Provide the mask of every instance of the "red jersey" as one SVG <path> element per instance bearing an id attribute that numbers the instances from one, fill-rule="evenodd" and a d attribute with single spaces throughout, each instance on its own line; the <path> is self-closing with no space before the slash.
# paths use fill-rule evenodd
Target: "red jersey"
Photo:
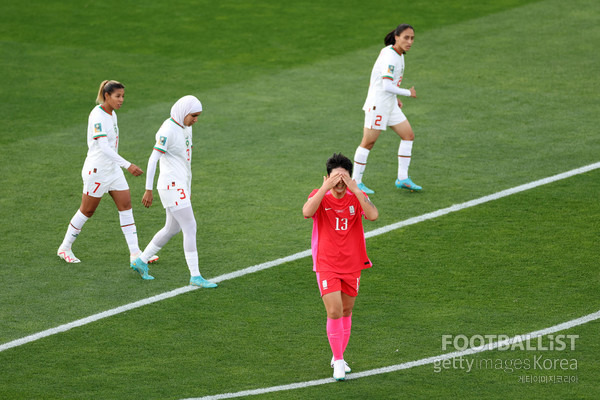
<path id="1" fill-rule="evenodd" d="M 371 267 L 372 264 L 367 255 L 362 219 L 364 212 L 356 196 L 348 190 L 341 199 L 335 198 L 330 191 L 326 193 L 313 217 L 313 226 L 311 246 L 314 266 L 313 270 L 318 272 L 329 271 L 340 273 L 350 273 Z M 309 198 L 315 195 L 318 189 L 314 189 L 309 196 Z"/>

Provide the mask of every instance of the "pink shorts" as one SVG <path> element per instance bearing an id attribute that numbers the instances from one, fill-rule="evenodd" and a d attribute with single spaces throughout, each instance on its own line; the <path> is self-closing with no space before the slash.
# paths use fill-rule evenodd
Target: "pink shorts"
<path id="1" fill-rule="evenodd" d="M 361 271 L 342 274 L 330 271 L 324 271 L 322 272 L 316 272 L 317 280 L 321 296 L 330 293 L 340 291 L 352 297 L 356 297 L 357 296 L 360 284 Z"/>

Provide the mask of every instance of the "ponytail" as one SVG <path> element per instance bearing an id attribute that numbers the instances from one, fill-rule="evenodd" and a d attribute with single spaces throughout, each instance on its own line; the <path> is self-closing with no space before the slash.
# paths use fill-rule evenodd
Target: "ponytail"
<path id="1" fill-rule="evenodd" d="M 105 100 L 105 94 L 111 94 L 117 89 L 125 89 L 124 85 L 117 81 L 111 80 L 104 80 L 100 85 L 99 90 L 96 101 L 97 104 L 102 104 Z"/>
<path id="2" fill-rule="evenodd" d="M 395 36 L 399 36 L 403 31 L 407 29 L 412 29 L 414 32 L 414 28 L 411 25 L 407 24 L 400 24 L 393 30 L 385 36 L 384 42 L 386 46 L 393 45 L 395 44 Z"/>
<path id="3" fill-rule="evenodd" d="M 395 43 L 395 30 L 392 30 L 391 32 L 386 35 L 384 40 L 385 46 L 394 45 Z"/>

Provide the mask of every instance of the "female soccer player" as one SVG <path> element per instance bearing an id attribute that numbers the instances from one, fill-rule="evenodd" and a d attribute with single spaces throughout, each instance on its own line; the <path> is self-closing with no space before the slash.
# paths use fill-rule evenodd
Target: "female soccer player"
<path id="1" fill-rule="evenodd" d="M 118 209 L 121 227 L 130 251 L 130 259 L 135 259 L 140 252 L 132 208 L 129 188 L 121 168 L 127 169 L 132 175 L 139 176 L 144 172 L 137 166 L 129 162 L 118 154 L 119 132 L 115 110 L 121 109 L 124 99 L 124 86 L 119 82 L 112 80 L 106 80 L 101 83 L 96 101 L 99 106 L 94 107 L 89 116 L 87 133 L 88 153 L 82 170 L 83 186 L 82 202 L 79 209 L 71 220 L 64 239 L 57 252 L 58 256 L 69 263 L 77 263 L 81 261 L 72 253 L 72 245 L 81 231 L 84 224 L 94 213 L 103 195 L 107 192 L 111 195 Z"/>
<path id="2" fill-rule="evenodd" d="M 350 178 L 353 168 L 352 161 L 341 154 L 335 154 L 326 161 L 327 176 L 323 178 L 323 183 L 321 187 L 312 191 L 303 207 L 303 217 L 313 219 L 312 245 L 313 267 L 327 315 L 326 330 L 333 356 L 331 364 L 334 370 L 333 378 L 339 381 L 345 379 L 345 375 L 350 369 L 343 357 L 351 333 L 352 311 L 359 288 L 361 270 L 373 266 L 366 253 L 365 240 L 361 217 L 374 221 L 378 218 L 378 211 L 367 195 L 360 190 L 356 182 Z"/>
<path id="3" fill-rule="evenodd" d="M 197 227 L 190 200 L 191 188 L 192 125 L 197 122 L 198 118 L 202 111 L 202 105 L 196 97 L 189 95 L 179 99 L 171 108 L 171 118 L 166 119 L 156 134 L 156 143 L 149 159 L 147 168 L 146 187 L 142 202 L 145 207 L 151 207 L 153 200 L 153 188 L 156 165 L 160 159 L 160 172 L 157 184 L 158 193 L 166 212 L 166 222 L 164 227 L 156 234 L 140 256 L 131 263 L 131 267 L 139 273 L 143 279 L 154 279 L 148 272 L 147 264 L 151 256 L 155 254 L 178 232 L 183 231 L 183 245 L 187 265 L 191 275 L 190 285 L 208 288 L 216 287 L 217 285 L 204 279 L 199 272 L 197 247 L 196 242 L 196 231 Z"/>
<path id="4" fill-rule="evenodd" d="M 367 194 L 371 194 L 375 192 L 366 187 L 362 181 L 369 153 L 382 131 L 385 131 L 388 126 L 400 136 L 401 140 L 398 152 L 398 175 L 395 183 L 396 187 L 418 192 L 422 187 L 414 184 L 408 175 L 408 169 L 411 159 L 414 134 L 410 124 L 401 109 L 403 102 L 396 97 L 398 95 L 416 98 L 416 93 L 414 86 L 409 89 L 400 88 L 404 72 L 404 55 L 412 46 L 415 34 L 412 26 L 402 23 L 385 37 L 385 47 L 381 50 L 372 70 L 367 98 L 363 107 L 365 114 L 365 120 L 362 140 L 355 153 L 353 179 L 358 183 L 358 187 Z"/>

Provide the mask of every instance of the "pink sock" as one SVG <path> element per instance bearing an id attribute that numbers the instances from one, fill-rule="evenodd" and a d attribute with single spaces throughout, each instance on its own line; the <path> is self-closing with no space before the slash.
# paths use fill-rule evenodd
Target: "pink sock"
<path id="1" fill-rule="evenodd" d="M 344 330 L 342 318 L 332 319 L 328 317 L 327 320 L 327 334 L 331 349 L 335 360 L 343 359 Z"/>
<path id="2" fill-rule="evenodd" d="M 342 351 L 345 352 L 351 333 L 352 319 L 352 315 L 349 316 L 341 318 L 343 323 L 343 344 Z"/>

